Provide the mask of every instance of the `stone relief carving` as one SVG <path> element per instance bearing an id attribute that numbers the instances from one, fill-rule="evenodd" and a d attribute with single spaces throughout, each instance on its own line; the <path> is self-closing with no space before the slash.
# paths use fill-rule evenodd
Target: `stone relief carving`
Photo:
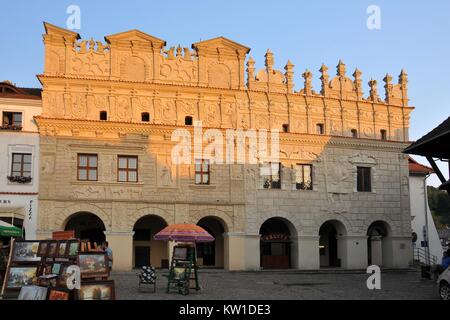
<path id="1" fill-rule="evenodd" d="M 350 212 L 348 207 L 342 199 L 342 194 L 330 193 L 327 196 L 327 200 L 321 208 L 321 211 L 326 212 L 330 214 L 342 214 Z"/>
<path id="2" fill-rule="evenodd" d="M 377 163 L 376 159 L 372 156 L 362 153 L 359 153 L 351 157 L 349 157 L 349 162 L 353 164 L 365 164 L 376 165 Z"/>
<path id="3" fill-rule="evenodd" d="M 122 96 L 120 96 L 117 100 L 116 116 L 119 121 L 127 121 L 131 120 L 131 104 L 130 97 Z"/>
<path id="4" fill-rule="evenodd" d="M 176 166 L 173 165 L 171 160 L 171 156 L 169 155 L 162 155 L 157 157 L 158 163 L 158 187 L 166 187 L 171 188 L 176 187 L 177 183 Z"/>
<path id="5" fill-rule="evenodd" d="M 109 46 L 103 44 L 99 41 L 95 42 L 92 38 L 90 41 L 83 40 L 83 41 L 74 43 L 72 55 L 72 68 L 71 73 L 95 76 L 108 76 L 110 71 L 110 53 Z"/>
<path id="6" fill-rule="evenodd" d="M 237 164 L 233 164 L 232 166 L 231 164 L 231 179 L 235 180 L 239 180 L 243 179 L 243 170 L 242 165 Z"/>
<path id="7" fill-rule="evenodd" d="M 142 190 L 137 188 L 129 188 L 115 187 L 111 187 L 111 191 L 112 199 L 119 200 L 141 200 L 142 198 Z"/>
<path id="8" fill-rule="evenodd" d="M 67 102 L 69 103 L 70 112 L 70 116 L 76 119 L 83 119 L 86 117 L 87 107 L 86 95 L 82 93 L 73 93 L 69 95 L 69 98 Z"/>
<path id="9" fill-rule="evenodd" d="M 84 187 L 78 187 L 73 189 L 72 192 L 72 196 L 76 199 L 101 199 L 105 198 L 106 191 L 104 186 L 90 186 Z"/>
<path id="10" fill-rule="evenodd" d="M 339 158 L 329 159 L 326 164 L 327 170 L 326 169 L 327 191 L 328 193 L 343 194 L 350 193 L 352 190 L 352 179 L 354 175 L 352 168 L 345 160 Z"/>
<path id="11" fill-rule="evenodd" d="M 41 169 L 43 174 L 52 174 L 54 171 L 54 165 L 55 167 L 54 159 L 54 155 L 43 155 L 41 159 L 41 164 L 42 162 Z"/>

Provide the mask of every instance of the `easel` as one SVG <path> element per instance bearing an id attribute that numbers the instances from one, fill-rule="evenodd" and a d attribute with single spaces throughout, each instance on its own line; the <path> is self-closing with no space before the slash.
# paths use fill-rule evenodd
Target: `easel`
<path id="1" fill-rule="evenodd" d="M 174 246 L 173 251 L 172 258 L 168 278 L 167 293 L 170 293 L 171 285 L 181 293 L 185 295 L 189 294 L 189 290 L 192 289 L 199 291 L 200 289 L 198 278 L 198 270 L 196 260 L 196 246 L 181 245 L 177 245 L 179 246 Z M 179 250 L 183 250 L 184 248 L 186 251 L 186 256 L 180 257 L 174 253 Z M 190 284 L 193 279 L 195 282 L 195 287 L 191 289 Z"/>
<path id="2" fill-rule="evenodd" d="M 5 276 L 3 280 L 2 291 L 1 289 L 0 299 L 3 299 L 6 286 L 6 280 L 8 275 L 9 267 L 11 263 L 11 260 L 13 252 L 13 248 L 15 239 L 12 237 L 11 236 L 10 245 L 10 251 L 6 268 L 5 272 Z"/>

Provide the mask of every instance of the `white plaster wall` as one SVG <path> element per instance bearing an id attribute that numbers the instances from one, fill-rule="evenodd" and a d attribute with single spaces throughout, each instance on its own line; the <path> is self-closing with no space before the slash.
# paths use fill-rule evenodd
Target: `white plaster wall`
<path id="1" fill-rule="evenodd" d="M 436 227 L 429 208 L 427 198 L 426 200 L 423 181 L 425 177 L 421 176 L 411 176 L 409 180 L 410 188 L 410 194 L 412 227 L 413 231 L 417 233 L 418 237 L 416 244 L 417 248 L 421 246 L 421 241 L 424 241 L 423 229 L 426 224 L 425 221 L 425 209 L 426 207 L 428 218 L 428 227 L 430 254 L 435 255 L 438 259 L 438 263 L 442 259 L 443 249 L 437 232 Z"/>
<path id="2" fill-rule="evenodd" d="M 0 98 L 0 116 L 4 111 L 17 112 L 22 112 L 22 131 L 14 131 L 0 130 L 0 211 L 5 212 L 16 211 L 24 217 L 24 227 L 26 231 L 26 239 L 36 239 L 36 232 L 38 213 L 39 166 L 39 134 L 35 123 L 33 117 L 41 114 L 41 100 L 8 99 Z M 31 183 L 25 184 L 11 183 L 7 178 L 11 173 L 12 153 L 32 153 L 32 179 Z"/>

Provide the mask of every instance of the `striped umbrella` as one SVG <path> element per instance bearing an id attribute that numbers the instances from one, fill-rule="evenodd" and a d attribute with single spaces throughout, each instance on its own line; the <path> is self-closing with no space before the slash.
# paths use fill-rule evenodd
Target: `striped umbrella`
<path id="1" fill-rule="evenodd" d="M 211 242 L 215 240 L 213 236 L 208 233 L 208 232 L 199 226 L 194 224 L 173 224 L 168 226 L 156 234 L 154 237 L 155 240 L 176 241 L 181 242 Z"/>

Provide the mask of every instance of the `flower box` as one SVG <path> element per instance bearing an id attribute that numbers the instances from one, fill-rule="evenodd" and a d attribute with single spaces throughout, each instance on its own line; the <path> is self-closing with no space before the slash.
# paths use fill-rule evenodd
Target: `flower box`
<path id="1" fill-rule="evenodd" d="M 29 183 L 32 181 L 32 177 L 16 176 L 9 176 L 7 177 L 10 182 L 20 183 L 24 184 Z"/>

